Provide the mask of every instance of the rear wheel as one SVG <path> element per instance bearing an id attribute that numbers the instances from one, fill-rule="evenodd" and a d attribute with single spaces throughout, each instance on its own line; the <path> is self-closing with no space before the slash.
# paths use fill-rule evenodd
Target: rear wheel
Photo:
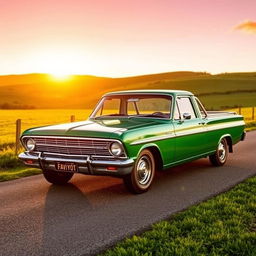
<path id="1" fill-rule="evenodd" d="M 67 183 L 72 178 L 73 174 L 74 173 L 64 172 L 60 172 L 51 170 L 43 169 L 43 174 L 46 180 L 50 183 L 59 185 L 63 185 Z"/>
<path id="2" fill-rule="evenodd" d="M 226 139 L 224 137 L 219 143 L 216 152 L 214 154 L 209 156 L 209 159 L 212 164 L 212 165 L 217 166 L 221 166 L 225 164 L 227 159 L 228 153 L 228 144 Z"/>
<path id="3" fill-rule="evenodd" d="M 154 158 L 150 150 L 143 150 L 139 156 L 131 173 L 123 178 L 126 188 L 131 192 L 137 194 L 139 194 L 147 191 L 151 185 L 155 174 L 155 163 Z"/>

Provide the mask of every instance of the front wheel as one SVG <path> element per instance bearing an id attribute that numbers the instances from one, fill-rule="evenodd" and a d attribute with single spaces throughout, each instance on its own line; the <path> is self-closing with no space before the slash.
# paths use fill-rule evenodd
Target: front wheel
<path id="1" fill-rule="evenodd" d="M 64 172 L 55 171 L 51 170 L 43 169 L 43 174 L 46 180 L 50 183 L 59 185 L 63 185 L 67 183 L 72 178 L 73 174 L 74 173 Z"/>
<path id="2" fill-rule="evenodd" d="M 153 155 L 152 155 L 151 151 L 144 149 L 140 154 L 138 158 L 135 163 L 134 167 L 131 173 L 123 178 L 126 188 L 131 192 L 137 194 L 139 194 L 147 191 L 151 185 L 155 174 L 155 163 Z"/>
<path id="3" fill-rule="evenodd" d="M 212 164 L 212 165 L 217 166 L 221 166 L 225 164 L 227 159 L 228 153 L 228 144 L 226 139 L 224 137 L 219 143 L 216 152 L 214 154 L 209 156 L 209 159 Z"/>

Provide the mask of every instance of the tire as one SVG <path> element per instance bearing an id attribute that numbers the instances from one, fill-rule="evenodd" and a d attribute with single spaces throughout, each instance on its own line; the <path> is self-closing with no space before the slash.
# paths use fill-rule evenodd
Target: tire
<path id="1" fill-rule="evenodd" d="M 123 178 L 124 184 L 129 191 L 135 194 L 138 194 L 146 192 L 150 187 L 152 183 L 155 173 L 155 162 L 154 157 L 151 151 L 144 149 L 140 154 L 136 161 L 133 169 L 131 173 Z"/>
<path id="2" fill-rule="evenodd" d="M 228 155 L 228 144 L 226 139 L 224 137 L 219 143 L 216 152 L 214 154 L 209 156 L 209 159 L 212 165 L 217 166 L 222 166 L 226 163 Z"/>
<path id="3" fill-rule="evenodd" d="M 43 169 L 43 174 L 46 180 L 50 183 L 58 185 L 63 185 L 67 183 L 72 178 L 73 174 L 74 173 L 64 172 L 53 171 L 51 170 Z"/>

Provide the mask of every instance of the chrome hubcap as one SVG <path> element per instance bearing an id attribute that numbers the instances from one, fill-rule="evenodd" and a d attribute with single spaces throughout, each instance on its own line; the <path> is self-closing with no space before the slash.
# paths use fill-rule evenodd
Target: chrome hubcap
<path id="1" fill-rule="evenodd" d="M 219 146 L 218 147 L 218 152 L 219 158 L 222 162 L 225 161 L 226 155 L 226 149 L 224 144 L 222 143 L 224 142 L 220 142 Z"/>
<path id="2" fill-rule="evenodd" d="M 151 162 L 147 156 L 142 156 L 139 161 L 137 165 L 137 178 L 140 185 L 146 185 L 150 179 L 151 178 L 152 170 Z"/>

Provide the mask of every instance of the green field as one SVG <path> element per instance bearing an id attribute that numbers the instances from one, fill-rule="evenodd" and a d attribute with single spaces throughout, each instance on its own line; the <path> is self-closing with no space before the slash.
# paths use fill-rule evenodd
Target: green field
<path id="1" fill-rule="evenodd" d="M 10 76 L 0 76 L 0 108 L 8 109 L 9 108 L 25 108 L 34 107 L 39 109 L 46 108 L 92 108 L 98 100 L 100 96 L 106 92 L 118 90 L 137 89 L 171 89 L 188 90 L 200 97 L 205 105 L 209 109 L 216 109 L 239 106 L 247 107 L 256 105 L 256 73 L 229 73 L 216 75 L 200 72 L 169 72 L 171 73 L 154 74 L 134 77 L 118 78 L 109 78 L 89 76 L 72 76 L 69 80 L 61 81 L 53 80 L 49 75 L 43 74 L 34 74 Z"/>

